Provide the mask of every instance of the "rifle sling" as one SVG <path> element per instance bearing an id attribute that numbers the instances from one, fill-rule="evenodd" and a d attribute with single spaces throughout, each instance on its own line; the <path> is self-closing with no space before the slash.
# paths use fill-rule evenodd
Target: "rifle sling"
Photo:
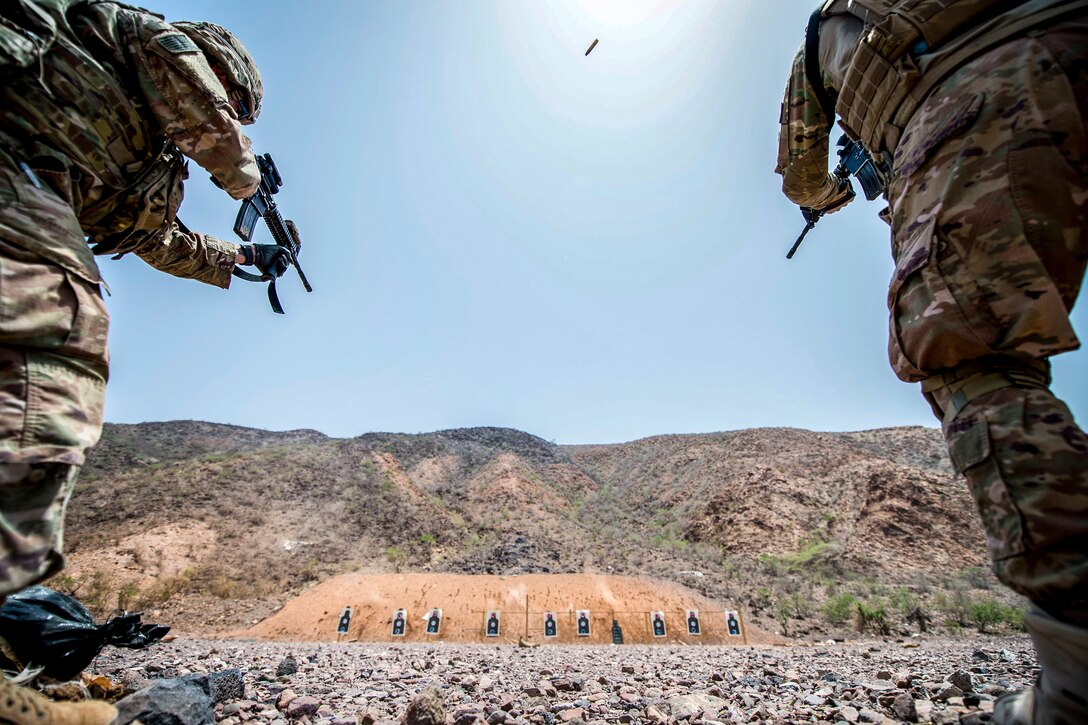
<path id="1" fill-rule="evenodd" d="M 806 78 L 813 91 L 822 110 L 827 120 L 827 129 L 829 134 L 834 125 L 835 113 L 835 103 L 829 95 L 823 82 L 819 59 L 819 39 L 820 25 L 822 18 L 822 6 L 811 14 L 805 34 L 804 66 Z"/>
<path id="2" fill-rule="evenodd" d="M 253 274 L 240 269 L 236 266 L 232 271 L 233 275 L 246 281 L 255 282 L 260 282 L 267 281 L 265 277 Z"/>
<path id="3" fill-rule="evenodd" d="M 263 282 L 267 280 L 269 282 L 268 291 L 268 296 L 271 307 L 276 314 L 285 314 L 276 291 L 275 278 L 271 278 L 255 275 L 235 267 L 232 271 L 233 275 L 246 281 L 257 282 Z"/>

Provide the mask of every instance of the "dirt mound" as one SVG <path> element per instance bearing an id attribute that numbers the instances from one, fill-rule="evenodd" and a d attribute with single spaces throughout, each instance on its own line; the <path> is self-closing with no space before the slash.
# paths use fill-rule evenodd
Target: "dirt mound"
<path id="1" fill-rule="evenodd" d="M 620 624 L 625 644 L 673 643 L 696 644 L 765 644 L 777 641 L 775 636 L 748 626 L 742 636 L 728 636 L 724 612 L 734 607 L 716 602 L 674 583 L 617 576 L 578 574 L 499 576 L 410 573 L 373 575 L 349 574 L 331 578 L 287 603 L 278 613 L 234 637 L 297 641 L 336 640 L 342 608 L 351 606 L 352 617 L 345 640 L 372 641 L 430 641 L 516 643 L 520 638 L 540 643 L 611 644 L 613 620 Z M 575 611 L 590 610 L 590 637 L 576 635 Z M 650 612 L 665 612 L 666 632 L 664 637 L 651 636 Z M 489 611 L 500 611 L 499 636 L 485 637 L 485 619 Z M 406 609 L 405 636 L 394 638 L 391 634 L 394 611 Z M 698 610 L 702 633 L 689 635 L 685 618 L 688 610 Z M 443 611 L 438 634 L 427 633 L 427 620 L 436 607 Z M 544 613 L 556 614 L 557 636 L 544 638 Z"/>
<path id="2" fill-rule="evenodd" d="M 204 563 L 211 557 L 218 538 L 216 532 L 203 522 L 188 521 L 180 523 L 158 526 L 117 540 L 110 546 L 92 550 L 78 551 L 68 555 L 65 573 L 73 578 L 90 582 L 96 572 L 108 572 L 110 586 L 122 589 L 127 586 L 145 589 L 162 580 L 177 576 L 186 570 Z"/>

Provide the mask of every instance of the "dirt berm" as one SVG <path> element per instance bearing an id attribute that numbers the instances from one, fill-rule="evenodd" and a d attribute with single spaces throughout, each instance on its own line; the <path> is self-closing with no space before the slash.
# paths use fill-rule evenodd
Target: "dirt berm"
<path id="1" fill-rule="evenodd" d="M 737 607 L 717 602 L 674 583 L 617 576 L 580 574 L 497 576 L 420 573 L 374 575 L 348 574 L 329 579 L 285 604 L 279 612 L 247 630 L 232 633 L 234 637 L 289 641 L 382 641 L 515 643 L 522 639 L 541 644 L 604 644 L 613 642 L 613 619 L 620 625 L 624 644 L 771 644 L 783 641 L 776 635 L 747 626 L 738 637 L 728 635 L 724 613 Z M 578 636 L 575 619 L 577 610 L 590 610 L 590 636 Z M 652 637 L 650 612 L 665 613 L 666 636 Z M 499 612 L 499 636 L 485 636 L 485 620 L 490 610 Z M 403 637 L 392 636 L 393 614 L 400 609 L 407 610 Z M 556 637 L 544 637 L 544 618 L 547 611 L 555 614 L 557 629 Z M 427 633 L 428 619 L 437 607 L 443 613 L 438 633 Z M 687 611 L 698 610 L 700 634 L 695 635 L 688 632 Z M 343 608 L 352 608 L 347 634 L 337 634 Z"/>

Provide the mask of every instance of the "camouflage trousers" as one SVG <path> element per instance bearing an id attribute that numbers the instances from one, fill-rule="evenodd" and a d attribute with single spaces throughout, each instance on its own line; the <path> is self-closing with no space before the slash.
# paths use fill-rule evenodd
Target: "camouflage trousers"
<path id="1" fill-rule="evenodd" d="M 63 569 L 63 523 L 66 506 L 74 486 L 79 467 L 62 463 L 42 463 L 34 464 L 0 463 L 0 598 L 34 584 Z"/>
<path id="2" fill-rule="evenodd" d="M 913 116 L 898 147 L 889 194 L 896 268 L 889 291 L 891 365 L 903 381 L 923 381 L 924 391 L 942 422 L 952 461 L 968 481 L 985 526 L 995 572 L 1006 584 L 1058 618 L 1088 627 L 1088 441 L 1067 407 L 1050 393 L 1048 357 L 1080 346 L 1068 317 L 1083 283 L 1088 249 L 1088 18 L 1075 18 L 1033 32 L 984 53 L 941 83 Z"/>
<path id="3" fill-rule="evenodd" d="M 108 317 L 98 285 L 52 260 L 43 259 L 19 245 L 23 230 L 30 234 L 75 234 L 83 242 L 79 224 L 71 210 L 49 191 L 7 164 L 0 164 L 0 597 L 43 579 L 63 566 L 61 548 L 64 506 L 86 452 L 100 436 L 108 368 L 107 341 Z"/>

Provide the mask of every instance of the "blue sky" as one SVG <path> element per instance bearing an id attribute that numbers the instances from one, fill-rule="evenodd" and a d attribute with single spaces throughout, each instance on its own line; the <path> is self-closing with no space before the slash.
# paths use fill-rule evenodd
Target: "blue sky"
<path id="1" fill-rule="evenodd" d="M 463 426 L 509 426 L 561 443 L 619 442 L 649 435 L 785 426 L 838 431 L 901 425 L 937 425 L 915 387 L 898 382 L 886 363 L 886 284 L 892 271 L 887 228 L 876 218 L 878 203 L 859 202 L 819 223 L 791 262 L 783 256 L 804 224 L 774 175 L 779 104 L 791 59 L 801 40 L 810 3 L 757 0 L 670 3 L 545 1 L 412 2 L 157 0 L 150 5 L 171 20 L 210 20 L 230 28 L 247 43 L 264 74 L 265 98 L 260 122 L 249 128 L 257 151 L 273 153 L 286 182 L 277 200 L 304 235 L 302 263 L 316 291 L 308 296 L 292 275 L 280 282 L 285 318 L 269 311 L 263 286 L 236 281 L 229 292 L 159 274 L 134 258 L 99 261 L 111 289 L 113 371 L 107 398 L 107 421 L 130 422 L 192 418 L 278 430 L 308 427 L 345 438 L 371 431 L 421 432 Z M 236 206 L 193 164 L 181 217 L 191 227 L 229 239 Z M 1077 351 L 1055 361 L 1056 391 L 1083 417 L 1088 407 L 1088 353 Z M 1083 338 L 1088 332 L 1083 302 L 1073 317 Z"/>

